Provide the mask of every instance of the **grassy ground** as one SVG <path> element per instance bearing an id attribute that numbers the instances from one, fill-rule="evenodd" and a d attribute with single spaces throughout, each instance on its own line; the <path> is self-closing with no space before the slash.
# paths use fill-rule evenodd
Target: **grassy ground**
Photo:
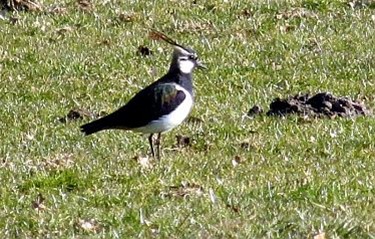
<path id="1" fill-rule="evenodd" d="M 152 238 L 311 238 L 316 235 L 328 238 L 375 238 L 375 160 L 375 121 L 373 117 L 360 117 L 352 119 L 304 119 L 294 116 L 284 118 L 260 116 L 253 119 L 245 117 L 247 110 L 256 103 L 265 108 L 273 98 L 303 92 L 329 91 L 364 101 L 370 108 L 374 108 L 375 82 L 375 3 L 357 4 L 345 1 L 255 1 L 247 4 L 234 1 L 180 1 L 136 3 L 132 1 L 93 1 L 91 6 L 81 7 L 75 2 L 63 1 L 56 5 L 44 0 L 44 12 L 20 12 L 8 15 L 14 20 L 0 20 L 0 139 L 0 238 L 127 238 L 131 237 Z M 186 123 L 165 135 L 163 143 L 163 161 L 151 164 L 137 161 L 149 152 L 146 138 L 131 132 L 111 131 L 85 137 L 79 132 L 79 126 L 90 119 L 60 123 L 58 119 L 74 108 L 88 109 L 93 112 L 111 112 L 126 102 L 137 91 L 153 81 L 167 70 L 172 49 L 167 44 L 148 39 L 149 29 L 159 29 L 179 42 L 194 47 L 210 69 L 195 73 L 196 104 L 192 114 L 204 122 Z M 190 137 L 193 146 L 183 148 L 175 147 L 177 134 Z M 147 46 L 155 53 L 147 58 L 136 53 L 139 45 Z"/>

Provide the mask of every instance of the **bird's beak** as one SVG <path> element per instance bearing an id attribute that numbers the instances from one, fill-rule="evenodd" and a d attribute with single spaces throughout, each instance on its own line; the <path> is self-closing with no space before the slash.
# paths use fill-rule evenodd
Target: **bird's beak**
<path id="1" fill-rule="evenodd" d="M 207 69 L 207 68 L 201 61 L 197 61 L 196 64 L 197 68 L 202 69 Z"/>

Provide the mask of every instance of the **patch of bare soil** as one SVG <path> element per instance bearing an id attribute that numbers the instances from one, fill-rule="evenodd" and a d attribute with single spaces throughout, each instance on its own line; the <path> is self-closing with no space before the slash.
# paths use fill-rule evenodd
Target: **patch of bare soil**
<path id="1" fill-rule="evenodd" d="M 85 118 L 89 118 L 94 119 L 104 115 L 106 115 L 106 113 L 104 112 L 99 113 L 101 114 L 96 114 L 89 111 L 85 109 L 73 109 L 69 111 L 67 115 L 60 118 L 59 117 L 59 122 L 63 123 L 67 123 L 68 121 L 81 120 Z"/>
<path id="2" fill-rule="evenodd" d="M 36 1 L 32 0 L 5 0 L 0 3 L 1 8 L 13 11 L 25 11 L 23 10 L 30 11 L 41 11 L 43 7 L 41 4 Z"/>
<path id="3" fill-rule="evenodd" d="M 194 183 L 182 182 L 181 185 L 175 186 L 170 186 L 167 191 L 159 193 L 162 198 L 178 197 L 185 198 L 193 196 L 201 196 L 204 194 L 204 190 L 202 186 L 199 185 Z"/>
<path id="4" fill-rule="evenodd" d="M 175 136 L 176 138 L 176 146 L 179 148 L 190 147 L 192 144 L 190 137 L 181 135 L 177 135 Z"/>
<path id="5" fill-rule="evenodd" d="M 338 97 L 326 92 L 322 92 L 314 95 L 306 94 L 299 94 L 285 98 L 277 98 L 273 100 L 270 104 L 269 109 L 266 114 L 269 116 L 275 115 L 278 116 L 284 116 L 290 114 L 295 114 L 311 116 L 318 116 L 316 117 L 326 116 L 333 118 L 337 116 L 342 117 L 352 117 L 362 115 L 367 116 L 371 114 L 364 104 L 358 101 L 353 100 L 347 97 Z M 254 110 L 254 107 L 249 110 L 248 115 L 250 116 L 254 116 L 254 114 L 260 114 L 263 112 L 259 109 Z"/>

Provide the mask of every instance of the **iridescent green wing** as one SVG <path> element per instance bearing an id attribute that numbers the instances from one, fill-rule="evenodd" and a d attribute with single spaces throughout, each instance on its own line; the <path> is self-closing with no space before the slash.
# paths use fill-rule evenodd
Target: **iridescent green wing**
<path id="1" fill-rule="evenodd" d="M 177 89 L 175 84 L 165 83 L 166 84 L 161 84 L 155 87 L 154 94 L 155 103 L 153 107 L 155 114 L 155 116 L 159 116 L 165 115 L 170 113 L 174 110 L 184 101 L 186 97 L 185 93 L 181 90 Z"/>

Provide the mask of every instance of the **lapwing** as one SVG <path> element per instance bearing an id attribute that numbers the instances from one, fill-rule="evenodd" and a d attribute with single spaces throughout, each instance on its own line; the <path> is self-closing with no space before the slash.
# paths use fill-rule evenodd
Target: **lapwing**
<path id="1" fill-rule="evenodd" d="M 81 126 L 81 130 L 86 136 L 103 130 L 116 129 L 128 130 L 145 134 L 149 134 L 148 140 L 150 145 L 151 154 L 155 159 L 155 154 L 153 144 L 153 135 L 157 133 L 157 138 L 155 143 L 157 147 L 157 153 L 156 158 L 160 161 L 160 147 L 161 133 L 169 131 L 182 123 L 188 116 L 192 108 L 194 102 L 193 83 L 193 71 L 197 68 L 206 68 L 199 59 L 196 53 L 193 49 L 178 44 L 161 32 L 154 31 L 150 34 L 150 38 L 163 40 L 174 46 L 171 64 L 167 73 L 159 79 L 140 91 L 123 106 L 116 111 L 104 117 L 87 124 Z"/>

